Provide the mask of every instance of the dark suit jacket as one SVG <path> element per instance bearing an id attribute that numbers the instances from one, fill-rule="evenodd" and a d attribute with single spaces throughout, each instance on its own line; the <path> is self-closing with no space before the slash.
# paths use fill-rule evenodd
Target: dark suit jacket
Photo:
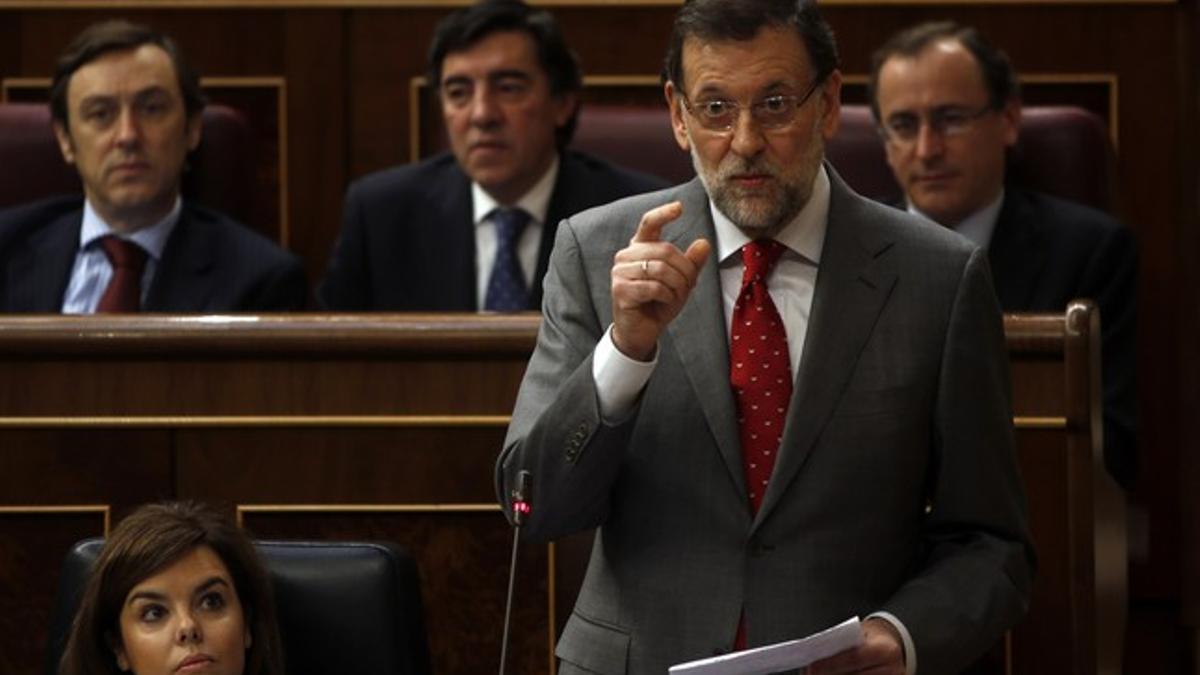
<path id="1" fill-rule="evenodd" d="M 1013 445 L 1007 359 L 1001 317 L 983 252 L 943 228 L 857 196 L 830 170 L 832 188 L 828 226 L 806 338 L 774 471 L 759 511 L 752 515 L 745 485 L 729 370 L 728 340 L 716 260 L 708 260 L 685 307 L 660 338 L 656 368 L 630 417 L 615 423 L 600 419 L 591 352 L 611 321 L 610 270 L 614 253 L 626 245 L 646 209 L 679 199 L 684 213 L 663 235 L 682 250 L 698 237 L 715 237 L 706 194 L 699 181 L 580 213 L 561 224 L 545 285 L 544 318 L 497 467 L 498 492 L 506 496 L 520 470 L 532 472 L 533 508 L 523 534 L 540 541 L 598 525 L 586 577 L 557 649 L 564 673 L 662 675 L 669 665 L 730 649 L 743 610 L 750 647 L 800 637 L 856 615 L 888 610 L 903 622 L 915 641 L 918 671 L 926 675 L 957 673 L 995 643 L 1026 609 L 1034 564 Z"/>
<path id="2" fill-rule="evenodd" d="M 165 246 L 143 306 L 143 311 L 172 312 L 284 311 L 304 309 L 307 298 L 307 281 L 300 260 L 260 235 L 222 215 L 185 202 L 180 218 Z M 0 212 L 0 312 L 59 313 L 78 249 L 83 210 L 82 196 L 54 198 Z"/>
<path id="3" fill-rule="evenodd" d="M 1104 460 L 1110 473 L 1125 487 L 1131 487 L 1137 471 L 1135 362 L 1136 356 L 1136 245 L 1130 230 L 1100 211 L 1035 192 L 1008 187 L 989 249 L 989 258 L 1000 303 L 1004 311 L 1062 312 L 1070 300 L 1087 297 L 1096 301 L 1101 313 L 1104 438 Z"/>
<path id="4" fill-rule="evenodd" d="M 325 308 L 338 310 L 445 311 L 473 311 L 478 310 L 475 243 L 471 183 L 452 155 L 444 153 L 417 164 L 395 167 L 359 178 L 349 188 L 345 199 L 343 227 L 325 277 L 317 291 L 318 302 Z M 541 307 L 542 281 L 559 221 L 577 212 L 627 196 L 665 187 L 662 180 L 620 169 L 580 153 L 564 152 L 547 213 L 530 298 L 530 309 Z"/>

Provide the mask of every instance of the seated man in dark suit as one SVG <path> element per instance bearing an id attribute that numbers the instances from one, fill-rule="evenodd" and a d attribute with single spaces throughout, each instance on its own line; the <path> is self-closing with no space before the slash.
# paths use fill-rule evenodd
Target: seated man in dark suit
<path id="1" fill-rule="evenodd" d="M 429 54 L 429 82 L 437 88 L 452 151 L 413 165 L 390 168 L 355 181 L 346 193 L 343 229 L 317 297 L 324 307 L 340 310 L 456 311 L 537 309 L 541 303 L 542 283 L 558 223 L 563 218 L 590 207 L 665 185 L 656 179 L 616 168 L 596 159 L 565 149 L 574 128 L 583 76 L 551 14 L 512 0 L 482 2 L 449 15 L 438 25 Z"/>
<path id="2" fill-rule="evenodd" d="M 74 313 L 155 311 L 210 312 L 302 309 L 307 299 L 307 282 L 299 259 L 229 218 L 187 202 L 180 197 L 180 180 L 187 154 L 200 143 L 202 110 L 205 102 L 198 80 L 171 39 L 143 26 L 116 21 L 92 25 L 77 37 L 58 61 L 51 91 L 51 119 L 65 160 L 79 169 L 85 197 L 54 198 L 0 212 L 0 310 L 11 312 L 53 312 Z"/>
<path id="3" fill-rule="evenodd" d="M 1131 232 L 1106 214 L 1084 206 L 1005 184 L 1006 153 L 1017 139 L 1021 105 L 1016 75 L 1006 55 L 990 45 L 973 29 L 946 22 L 919 25 L 896 35 L 874 54 L 870 98 L 894 174 L 907 195 L 908 209 L 953 229 L 987 250 L 996 288 L 1003 310 L 1061 312 L 1072 298 L 1093 298 L 1101 310 L 1105 466 L 1118 482 L 1129 488 L 1136 472 L 1135 332 L 1136 250 Z"/>

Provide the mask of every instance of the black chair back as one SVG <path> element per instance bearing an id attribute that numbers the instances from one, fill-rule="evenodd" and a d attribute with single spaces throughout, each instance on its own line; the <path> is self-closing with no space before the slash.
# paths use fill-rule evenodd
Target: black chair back
<path id="1" fill-rule="evenodd" d="M 409 554 L 394 544 L 380 543 L 280 541 L 254 542 L 271 576 L 288 675 L 428 675 L 431 670 L 416 563 Z M 103 539 L 95 538 L 78 542 L 65 556 L 52 615 L 45 675 L 55 675 L 86 580 L 103 544 Z"/>

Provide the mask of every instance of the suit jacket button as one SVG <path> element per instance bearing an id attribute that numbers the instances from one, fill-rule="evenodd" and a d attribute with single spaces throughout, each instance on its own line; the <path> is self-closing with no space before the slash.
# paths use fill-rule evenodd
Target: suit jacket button
<path id="1" fill-rule="evenodd" d="M 750 553 L 752 557 L 763 557 L 773 551 L 775 547 L 772 545 L 766 544 L 759 542 L 754 542 L 750 548 Z"/>

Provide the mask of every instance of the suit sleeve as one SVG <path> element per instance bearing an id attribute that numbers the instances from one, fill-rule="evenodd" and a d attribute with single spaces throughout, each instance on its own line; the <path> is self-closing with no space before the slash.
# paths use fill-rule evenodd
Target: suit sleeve
<path id="1" fill-rule="evenodd" d="M 559 226 L 545 282 L 543 318 L 536 346 L 523 379 L 504 446 L 496 466 L 497 494 L 507 513 L 511 507 L 507 496 L 519 470 L 529 471 L 532 478 L 532 512 L 523 528 L 526 538 L 548 540 L 601 524 L 607 513 L 612 486 L 618 474 L 637 411 L 615 426 L 602 422 L 592 371 L 592 351 L 587 348 L 595 345 L 605 332 L 592 299 L 607 297 L 607 291 L 592 294 L 582 260 L 581 246 L 568 219 Z"/>
<path id="2" fill-rule="evenodd" d="M 309 307 L 309 289 L 307 276 L 300 260 L 289 253 L 284 252 L 281 256 L 281 261 L 264 271 L 263 277 L 249 300 L 247 310 L 254 311 L 301 311 Z"/>
<path id="3" fill-rule="evenodd" d="M 326 273 L 316 292 L 318 305 L 323 309 L 349 311 L 372 309 L 372 300 L 370 296 L 368 244 L 366 214 L 361 193 L 360 186 L 352 184 L 346 193 L 342 228 L 332 253 Z"/>
<path id="4" fill-rule="evenodd" d="M 913 637 L 922 674 L 959 672 L 1023 615 L 1028 605 L 1035 560 L 1027 528 L 1026 506 L 1015 460 L 1008 365 L 1001 315 L 983 254 L 977 249 L 965 265 L 951 313 L 943 349 L 933 423 L 934 461 L 930 478 L 930 501 L 924 529 L 925 551 L 923 567 L 881 608 L 900 618 Z"/>

